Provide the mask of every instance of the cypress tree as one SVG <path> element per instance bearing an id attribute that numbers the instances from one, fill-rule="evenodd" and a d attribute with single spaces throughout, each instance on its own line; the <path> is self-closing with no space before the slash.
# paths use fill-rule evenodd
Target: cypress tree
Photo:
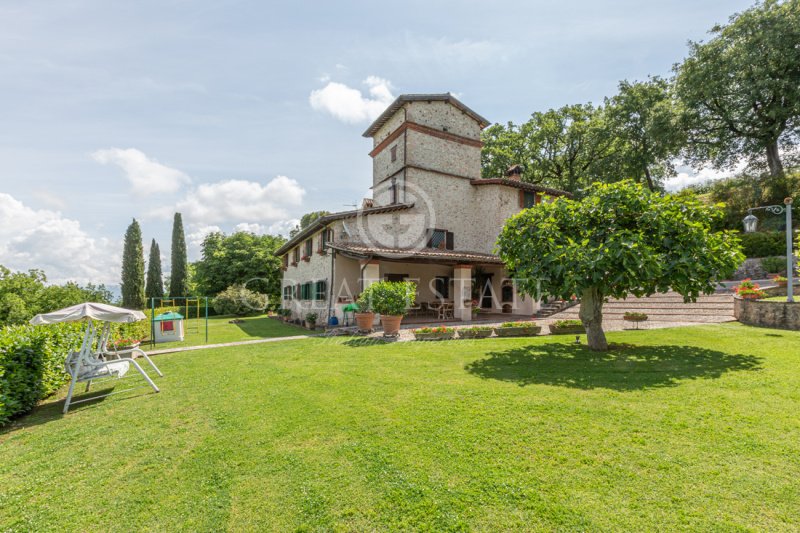
<path id="1" fill-rule="evenodd" d="M 172 232 L 171 255 L 171 266 L 169 295 L 175 297 L 183 297 L 188 296 L 187 257 L 187 251 L 181 213 L 175 213 Z"/>
<path id="2" fill-rule="evenodd" d="M 145 293 L 148 305 L 151 298 L 160 298 L 164 296 L 164 287 L 162 275 L 162 270 L 159 245 L 153 238 L 151 245 L 147 270 L 147 275 Z"/>
<path id="3" fill-rule="evenodd" d="M 134 219 L 125 232 L 122 268 L 122 306 L 131 309 L 143 309 L 145 305 L 145 270 L 141 229 L 138 222 Z"/>

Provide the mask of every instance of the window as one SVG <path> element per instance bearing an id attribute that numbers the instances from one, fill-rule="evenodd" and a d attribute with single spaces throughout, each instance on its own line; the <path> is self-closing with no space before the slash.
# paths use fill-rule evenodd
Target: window
<path id="1" fill-rule="evenodd" d="M 437 294 L 435 295 L 439 298 L 445 299 L 449 298 L 449 285 L 450 279 L 449 277 L 439 276 L 434 279 L 434 288 Z"/>
<path id="2" fill-rule="evenodd" d="M 537 198 L 537 193 L 530 191 L 526 191 L 520 190 L 520 207 L 525 208 L 530 208 L 538 203 Z"/>
<path id="3" fill-rule="evenodd" d="M 174 331 L 174 322 L 172 321 L 162 321 L 161 324 L 161 331 L 164 332 L 170 332 Z"/>
<path id="4" fill-rule="evenodd" d="M 300 284 L 296 284 L 294 287 L 294 299 L 300 299 L 301 293 L 301 286 Z"/>
<path id="5" fill-rule="evenodd" d="M 453 232 L 440 229 L 433 229 L 428 231 L 430 235 L 427 246 L 430 248 L 452 250 L 454 249 L 454 237 Z"/>
<path id="6" fill-rule="evenodd" d="M 315 287 L 315 300 L 325 300 L 327 295 L 327 283 L 324 279 L 316 282 Z"/>
<path id="7" fill-rule="evenodd" d="M 296 266 L 300 259 L 300 252 L 299 247 L 296 247 L 293 251 L 293 264 Z"/>
<path id="8" fill-rule="evenodd" d="M 385 279 L 386 281 L 395 282 L 401 282 L 408 278 L 410 276 L 407 274 L 387 274 L 385 275 Z"/>
<path id="9" fill-rule="evenodd" d="M 392 204 L 397 204 L 398 202 L 398 187 L 396 178 L 392 178 L 390 187 L 391 201 Z"/>
<path id="10" fill-rule="evenodd" d="M 283 299 L 286 300 L 291 300 L 293 295 L 293 287 L 291 286 L 285 286 L 283 290 Z"/>
<path id="11" fill-rule="evenodd" d="M 300 291 L 299 298 L 301 300 L 312 300 L 312 282 L 306 282 L 299 286 L 299 293 Z"/>
<path id="12" fill-rule="evenodd" d="M 391 147 L 390 151 L 391 157 L 391 162 L 395 162 L 397 159 L 397 145 Z"/>
<path id="13" fill-rule="evenodd" d="M 312 256 L 313 252 L 313 239 L 309 239 L 305 241 L 304 246 L 305 247 L 304 254 L 304 260 L 305 258 L 309 258 Z"/>
<path id="14" fill-rule="evenodd" d="M 503 282 L 501 289 L 501 299 L 503 303 L 509 302 L 513 302 L 513 285 L 511 281 L 507 280 Z"/>
<path id="15" fill-rule="evenodd" d="M 288 268 L 288 262 L 289 258 L 288 254 L 286 254 L 281 258 L 282 260 L 282 267 L 284 270 Z"/>
<path id="16" fill-rule="evenodd" d="M 327 243 L 333 242 L 333 229 L 324 229 L 320 235 L 318 252 L 321 254 L 327 254 L 325 247 Z"/>

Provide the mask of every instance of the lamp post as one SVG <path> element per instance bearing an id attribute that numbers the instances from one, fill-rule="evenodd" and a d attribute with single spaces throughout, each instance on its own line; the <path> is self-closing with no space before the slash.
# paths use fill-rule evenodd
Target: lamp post
<path id="1" fill-rule="evenodd" d="M 779 205 L 775 205 L 763 207 L 752 208 L 748 210 L 748 214 L 743 220 L 744 229 L 746 233 L 751 233 L 756 231 L 758 219 L 752 212 L 759 209 L 763 209 L 769 213 L 779 215 L 785 213 L 786 219 L 786 239 L 787 261 L 787 302 L 793 302 L 793 262 L 792 239 L 792 198 L 785 198 L 783 206 Z"/>

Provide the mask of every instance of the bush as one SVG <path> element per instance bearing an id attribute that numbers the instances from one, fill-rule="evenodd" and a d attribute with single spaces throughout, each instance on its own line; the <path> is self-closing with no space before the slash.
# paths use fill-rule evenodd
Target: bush
<path id="1" fill-rule="evenodd" d="M 755 232 L 753 233 L 743 233 L 739 235 L 745 256 L 749 258 L 755 258 L 785 255 L 786 251 L 785 232 Z"/>
<path id="2" fill-rule="evenodd" d="M 8 326 L 0 330 L 0 425 L 4 425 L 11 418 L 29 411 L 41 400 L 54 393 L 69 380 L 69 376 L 64 370 L 64 361 L 67 354 L 80 348 L 83 336 L 83 324 L 59 324 L 55 325 L 34 327 L 29 325 Z"/>
<path id="3" fill-rule="evenodd" d="M 380 281 L 372 284 L 364 290 L 358 299 L 359 306 L 360 310 L 364 304 L 367 304 L 369 309 L 382 315 L 394 316 L 399 315 L 405 315 L 408 307 L 414 304 L 416 297 L 416 283 L 407 281 L 399 282 Z"/>
<path id="4" fill-rule="evenodd" d="M 785 256 L 782 257 L 778 256 L 774 256 L 772 257 L 765 257 L 761 259 L 761 264 L 764 270 L 768 273 L 777 273 L 784 272 L 786 269 L 787 261 Z"/>
<path id="5" fill-rule="evenodd" d="M 420 333 L 418 334 L 443 333 L 450 333 L 455 331 L 455 328 L 443 326 L 437 326 L 433 327 L 424 327 L 412 330 L 414 334 Z"/>
<path id="6" fill-rule="evenodd" d="M 632 312 L 627 312 L 623 314 L 623 319 L 627 321 L 638 322 L 647 321 L 649 317 L 646 313 Z"/>
<path id="7" fill-rule="evenodd" d="M 556 327 L 566 327 L 583 326 L 582 320 L 572 319 L 570 320 L 559 320 L 552 324 Z"/>
<path id="8" fill-rule="evenodd" d="M 250 314 L 263 312 L 267 308 L 268 298 L 266 295 L 254 292 L 241 285 L 234 285 L 229 287 L 214 298 L 213 302 L 213 306 L 217 313 L 221 315 L 229 315 L 244 316 Z"/>
<path id="9" fill-rule="evenodd" d="M 318 314 L 314 312 L 310 312 L 305 315 L 305 321 L 311 324 L 316 324 L 316 323 L 318 319 Z"/>
<path id="10" fill-rule="evenodd" d="M 500 327 L 505 328 L 521 328 L 536 327 L 537 325 L 534 321 L 517 321 L 515 322 L 506 322 L 502 323 Z"/>

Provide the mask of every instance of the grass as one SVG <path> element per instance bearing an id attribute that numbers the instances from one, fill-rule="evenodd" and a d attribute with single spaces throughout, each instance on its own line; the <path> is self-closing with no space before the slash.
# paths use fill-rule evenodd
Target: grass
<path id="1" fill-rule="evenodd" d="M 764 298 L 761 300 L 769 301 L 773 301 L 786 302 L 787 298 L 786 294 L 781 296 L 776 296 Z M 796 302 L 800 302 L 800 296 L 795 296 L 794 298 Z"/>
<path id="2" fill-rule="evenodd" d="M 176 342 L 158 343 L 153 347 L 148 344 L 144 345 L 145 350 L 152 349 L 157 350 L 185 346 L 192 346 L 251 340 L 261 338 L 270 338 L 308 334 L 309 330 L 293 325 L 287 324 L 277 319 L 271 318 L 265 315 L 248 317 L 216 316 L 208 318 L 208 343 L 206 341 L 204 320 L 193 319 L 185 321 L 185 333 L 183 342 Z M 229 322 L 235 319 L 241 319 L 243 323 L 233 324 Z"/>
<path id="3" fill-rule="evenodd" d="M 382 344 L 363 339 L 309 339 L 162 355 L 155 359 L 164 372 L 159 395 L 140 390 L 82 406 L 61 417 L 59 400 L 44 405 L 0 435 L 0 530 L 38 531 L 395 530 L 788 530 L 800 528 L 800 410 L 799 333 L 729 324 L 608 334 L 616 348 L 600 355 L 553 337 Z"/>

